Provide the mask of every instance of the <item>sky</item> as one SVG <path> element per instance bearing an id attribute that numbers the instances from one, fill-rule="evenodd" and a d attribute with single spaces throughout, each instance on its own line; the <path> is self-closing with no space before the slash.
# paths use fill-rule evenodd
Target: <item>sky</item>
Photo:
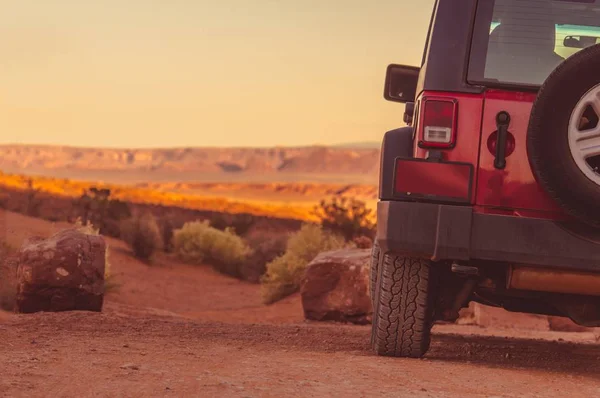
<path id="1" fill-rule="evenodd" d="M 80 0 L 0 0 L 0 143 L 44 144 L 95 147 L 274 146 L 321 145 L 381 140 L 385 131 L 402 126 L 403 105 L 384 101 L 382 96 L 385 68 L 390 63 L 417 65 L 421 58 L 433 0 L 379 0 L 372 2 L 361 0 L 123 0 L 84 1 Z"/>

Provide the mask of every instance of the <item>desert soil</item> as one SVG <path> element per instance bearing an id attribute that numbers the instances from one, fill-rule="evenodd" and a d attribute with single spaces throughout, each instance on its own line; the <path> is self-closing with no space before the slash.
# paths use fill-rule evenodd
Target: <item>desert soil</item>
<path id="1" fill-rule="evenodd" d="M 207 396 L 246 397 L 316 396 L 465 397 L 600 397 L 600 347 L 591 333 L 564 333 L 440 325 L 435 327 L 431 351 L 424 360 L 379 358 L 369 351 L 369 327 L 304 322 L 298 296 L 268 307 L 261 305 L 258 286 L 237 281 L 218 274 L 209 267 L 191 267 L 161 256 L 151 267 L 135 261 L 121 242 L 110 240 L 112 268 L 119 286 L 107 293 L 104 313 L 67 313 L 23 315 L 0 313 L 0 397 L 97 397 Z M 61 227 L 3 212 L 0 217 L 9 243 L 17 246 L 26 235 L 45 235 Z"/>

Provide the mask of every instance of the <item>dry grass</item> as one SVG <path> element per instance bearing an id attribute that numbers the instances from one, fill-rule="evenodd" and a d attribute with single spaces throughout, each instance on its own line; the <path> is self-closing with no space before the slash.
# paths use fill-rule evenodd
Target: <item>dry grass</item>
<path id="1" fill-rule="evenodd" d="M 144 213 L 124 222 L 121 235 L 131 248 L 135 257 L 144 261 L 150 260 L 155 252 L 163 248 L 162 233 L 154 216 L 149 213 Z"/>
<path id="2" fill-rule="evenodd" d="M 251 251 L 244 241 L 231 230 L 227 228 L 223 231 L 210 226 L 209 221 L 195 222 L 186 223 L 182 228 L 174 232 L 173 244 L 175 252 L 185 261 L 197 264 L 202 264 L 206 262 L 212 265 L 221 272 L 234 276 L 239 276 L 239 269 L 248 258 Z"/>
<path id="3" fill-rule="evenodd" d="M 266 271 L 266 265 L 284 254 L 286 250 L 289 237 L 289 233 L 277 233 L 261 230 L 255 230 L 243 238 L 252 249 L 252 253 L 244 265 L 240 270 L 240 277 L 244 280 L 255 283 L 258 283 Z"/>
<path id="4" fill-rule="evenodd" d="M 261 290 L 263 301 L 267 304 L 275 302 L 299 290 L 302 279 L 307 265 L 321 252 L 343 248 L 349 246 L 343 238 L 339 236 L 324 230 L 319 226 L 311 224 L 306 224 L 298 232 L 291 236 L 287 244 L 286 252 L 282 256 L 278 257 L 267 265 L 267 271 L 261 281 L 262 285 Z"/>
<path id="5" fill-rule="evenodd" d="M 109 291 L 117 289 L 119 285 L 116 282 L 114 276 L 111 271 L 110 254 L 110 248 L 108 243 L 106 241 L 105 260 L 105 291 Z M 82 219 L 77 219 L 75 223 L 75 228 L 80 232 L 89 235 L 100 235 L 98 229 L 94 227 L 92 223 L 88 221 L 85 225 L 81 220 Z"/>

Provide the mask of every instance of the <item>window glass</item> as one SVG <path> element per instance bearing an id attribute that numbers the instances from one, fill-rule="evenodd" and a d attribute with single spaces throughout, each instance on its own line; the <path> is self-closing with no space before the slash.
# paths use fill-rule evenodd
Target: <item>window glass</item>
<path id="1" fill-rule="evenodd" d="M 533 85 L 541 85 L 551 72 L 564 60 L 584 48 L 596 44 L 600 44 L 600 0 L 480 0 L 478 9 L 469 69 L 469 81 Z"/>

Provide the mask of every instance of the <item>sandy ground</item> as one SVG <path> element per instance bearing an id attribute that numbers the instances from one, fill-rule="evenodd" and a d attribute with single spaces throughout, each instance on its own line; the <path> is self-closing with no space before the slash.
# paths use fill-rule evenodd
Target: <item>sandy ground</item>
<path id="1" fill-rule="evenodd" d="M 261 306 L 257 286 L 240 282 L 218 274 L 208 267 L 190 267 L 161 256 L 152 267 L 133 260 L 122 243 L 110 240 L 111 261 L 119 286 L 107 295 L 104 313 L 72 313 L 21 315 L 0 313 L 0 397 L 105 397 L 202 396 L 245 397 L 320 396 L 461 397 L 600 397 L 600 347 L 591 333 L 559 333 L 440 325 L 435 327 L 432 349 L 424 360 L 412 360 L 375 357 L 369 350 L 369 327 L 304 322 L 298 296 L 269 307 Z M 43 234 L 60 227 L 14 215 L 2 214 L 8 240 L 14 244 L 28 234 Z"/>

